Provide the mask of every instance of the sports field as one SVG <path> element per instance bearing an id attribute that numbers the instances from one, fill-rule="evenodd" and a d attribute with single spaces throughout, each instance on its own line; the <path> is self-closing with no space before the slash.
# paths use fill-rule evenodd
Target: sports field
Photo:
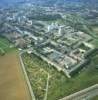
<path id="1" fill-rule="evenodd" d="M 19 60 L 18 55 L 16 51 L 15 51 L 8 53 L 8 54 L 2 57 L 0 57 L 0 100 L 31 100 L 29 93 L 29 90 L 28 90 L 26 82 L 23 74 Z"/>

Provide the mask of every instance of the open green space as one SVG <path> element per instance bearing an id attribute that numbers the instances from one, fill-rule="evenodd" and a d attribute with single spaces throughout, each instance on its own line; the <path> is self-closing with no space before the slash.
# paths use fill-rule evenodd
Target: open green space
<path id="1" fill-rule="evenodd" d="M 26 53 L 21 56 L 23 56 L 23 60 L 26 68 L 27 73 L 31 83 L 33 89 L 36 97 L 39 99 L 37 100 L 43 100 L 45 94 L 46 82 L 47 78 L 47 74 L 48 72 L 50 76 L 49 83 L 48 91 L 47 100 L 56 100 L 61 99 L 61 98 L 66 96 L 83 89 L 93 85 L 97 83 L 98 83 L 98 69 L 96 67 L 98 64 L 98 57 L 97 53 L 94 57 L 92 55 L 92 58 L 88 65 L 85 66 L 79 73 L 75 75 L 70 79 L 66 78 L 66 77 L 63 73 L 57 72 L 57 71 L 54 67 L 49 65 L 45 62 L 33 54 L 31 55 L 29 55 Z"/>
<path id="2" fill-rule="evenodd" d="M 81 44 L 79 48 L 87 51 L 89 50 L 89 48 L 83 44 L 82 45 Z"/>
<path id="3" fill-rule="evenodd" d="M 35 56 L 31 62 L 31 57 L 26 54 L 23 55 L 23 56 L 24 60 L 23 58 L 24 62 L 25 66 L 26 66 L 26 70 L 30 80 L 32 86 L 34 91 L 36 91 L 35 94 L 35 96 L 39 99 L 37 100 L 42 100 L 44 97 L 46 85 L 48 73 L 47 71 L 43 69 L 44 68 L 40 66 L 43 66 L 39 63 L 41 62 L 38 62 L 38 65 L 36 61 L 38 61 L 38 60 Z M 45 67 L 45 64 L 44 65 Z"/>
<path id="4" fill-rule="evenodd" d="M 95 97 L 90 100 L 98 100 L 98 96 L 95 96 Z"/>
<path id="5" fill-rule="evenodd" d="M 11 52 L 11 51 L 15 50 L 15 49 L 12 43 L 11 43 L 6 39 L 2 37 L 0 37 L 0 53 L 2 56 L 2 52 L 4 54 Z"/>
<path id="6" fill-rule="evenodd" d="M 98 25 L 94 26 L 93 24 L 92 29 L 97 32 L 98 32 Z"/>
<path id="7" fill-rule="evenodd" d="M 96 48 L 98 48 L 98 40 L 94 40 L 93 43 Z"/>

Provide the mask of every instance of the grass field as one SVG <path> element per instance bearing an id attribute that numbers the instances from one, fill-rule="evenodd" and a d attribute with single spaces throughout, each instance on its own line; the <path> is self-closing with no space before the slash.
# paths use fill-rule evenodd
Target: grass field
<path id="1" fill-rule="evenodd" d="M 48 99 L 46 100 L 57 100 L 63 97 L 78 91 L 82 89 L 86 88 L 97 83 L 98 83 L 98 71 L 95 67 L 98 63 L 98 55 L 95 56 L 97 57 L 93 57 L 91 62 L 82 70 L 81 71 L 81 72 L 74 76 L 70 79 L 67 79 L 65 75 L 62 74 L 64 73 L 58 73 L 51 65 L 49 69 L 49 65 L 45 62 L 40 59 L 34 55 L 32 54 L 31 56 L 27 54 L 25 54 L 23 55 L 23 59 L 29 78 L 32 85 L 32 87 L 34 91 L 35 95 L 38 99 L 39 100 L 43 100 L 44 95 L 45 91 L 44 92 L 46 81 L 46 74 L 45 72 L 49 73 L 50 77 L 49 82 L 48 95 Z"/>
<path id="2" fill-rule="evenodd" d="M 95 96 L 95 97 L 90 100 L 98 100 L 98 96 Z"/>
<path id="3" fill-rule="evenodd" d="M 92 26 L 93 30 L 98 33 L 98 26 Z"/>
<path id="4" fill-rule="evenodd" d="M 96 34 L 94 35 L 98 36 L 98 26 L 92 26 L 93 34 Z"/>
<path id="5" fill-rule="evenodd" d="M 7 39 L 0 37 L 0 48 L 4 50 L 5 52 L 5 54 L 10 52 L 16 49 L 13 47 L 13 46 Z"/>
<path id="6" fill-rule="evenodd" d="M 25 58 L 24 60 L 23 58 L 25 66 L 27 66 L 26 69 L 27 72 L 32 86 L 35 93 L 36 97 L 38 97 L 38 100 L 43 100 L 45 92 L 46 83 L 48 74 L 48 72 L 42 67 L 39 68 L 39 64 L 36 64 L 37 59 L 38 58 L 34 57 L 33 61 L 29 56 L 23 55 Z M 35 92 L 36 91 L 38 92 Z"/>
<path id="7" fill-rule="evenodd" d="M 18 55 L 16 51 L 12 51 L 14 52 L 11 52 L 8 54 L 0 58 L 0 100 L 31 100 L 28 89 L 26 83 L 21 67 L 18 57 Z"/>

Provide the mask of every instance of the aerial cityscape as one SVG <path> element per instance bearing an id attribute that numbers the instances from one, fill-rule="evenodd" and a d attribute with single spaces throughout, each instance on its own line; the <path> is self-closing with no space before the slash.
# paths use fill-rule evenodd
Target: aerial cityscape
<path id="1" fill-rule="evenodd" d="M 1 0 L 0 3 L 0 100 L 98 100 L 98 0 Z"/>

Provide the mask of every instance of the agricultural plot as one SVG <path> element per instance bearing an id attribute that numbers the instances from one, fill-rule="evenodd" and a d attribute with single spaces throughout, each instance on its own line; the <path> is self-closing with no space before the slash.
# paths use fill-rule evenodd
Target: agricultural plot
<path id="1" fill-rule="evenodd" d="M 20 61 L 19 61 L 17 52 L 15 51 L 16 52 L 12 52 L 0 58 L 0 100 L 31 100 L 31 98 L 29 94 L 28 87 L 27 87 L 25 79 L 21 68 Z"/>
<path id="2" fill-rule="evenodd" d="M 66 78 L 66 76 L 62 73 L 57 72 L 54 68 L 53 66 L 49 65 L 33 54 L 31 55 L 29 55 L 25 53 L 25 54 L 22 55 L 26 70 L 32 86 L 32 88 L 34 91 L 35 97 L 39 100 L 43 100 L 43 99 L 45 95 L 46 91 L 45 88 L 46 90 L 47 73 L 50 75 L 49 80 L 49 84 L 47 94 L 47 100 L 57 100 L 62 98 L 63 97 L 78 91 L 88 87 L 97 83 L 98 83 L 98 69 L 97 71 L 96 66 L 98 63 L 98 57 L 97 53 L 96 56 L 92 57 L 92 59 L 86 67 L 87 68 L 82 69 L 81 72 L 80 72 L 76 75 L 75 75 L 70 79 Z"/>

